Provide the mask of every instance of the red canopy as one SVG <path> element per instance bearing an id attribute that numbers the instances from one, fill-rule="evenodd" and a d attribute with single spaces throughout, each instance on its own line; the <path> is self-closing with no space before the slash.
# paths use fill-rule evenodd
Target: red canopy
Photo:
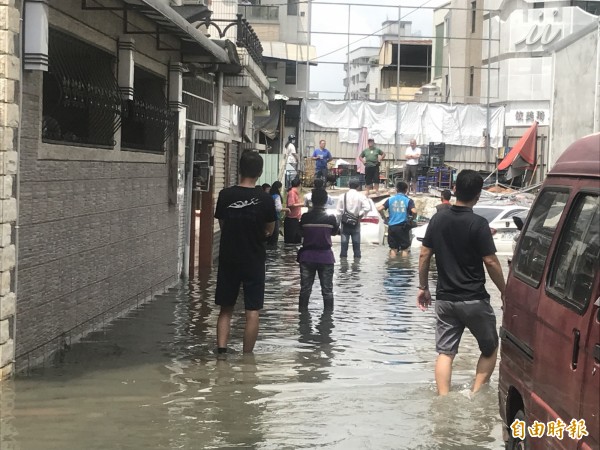
<path id="1" fill-rule="evenodd" d="M 536 155 L 536 151 L 537 129 L 538 123 L 534 122 L 530 128 L 524 134 L 498 166 L 498 170 L 502 170 L 506 169 L 514 163 L 519 157 L 530 165 L 535 164 Z"/>

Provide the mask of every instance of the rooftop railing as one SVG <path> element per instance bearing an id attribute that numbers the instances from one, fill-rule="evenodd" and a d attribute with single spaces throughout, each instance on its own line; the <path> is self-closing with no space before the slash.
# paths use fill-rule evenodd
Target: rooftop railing
<path id="1" fill-rule="evenodd" d="M 252 27 L 243 16 L 244 15 L 238 13 L 236 16 L 236 20 L 220 19 L 212 19 L 206 26 L 214 26 L 218 30 L 220 38 L 224 38 L 229 28 L 236 26 L 236 45 L 239 47 L 246 48 L 249 54 L 258 65 L 262 67 L 262 56 L 263 48 L 258 36 Z M 218 25 L 222 24 L 223 28 Z"/>
<path id="2" fill-rule="evenodd" d="M 279 6 L 255 5 L 238 5 L 238 13 L 243 15 L 249 22 L 256 21 L 270 21 L 279 22 Z"/>

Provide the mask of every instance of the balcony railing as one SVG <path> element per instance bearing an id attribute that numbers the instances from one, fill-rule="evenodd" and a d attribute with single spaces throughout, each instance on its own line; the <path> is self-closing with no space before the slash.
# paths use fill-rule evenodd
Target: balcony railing
<path id="1" fill-rule="evenodd" d="M 237 13 L 237 20 L 219 19 L 212 19 L 207 25 L 207 27 L 212 25 L 218 30 L 220 38 L 224 38 L 229 28 L 236 26 L 237 31 L 236 38 L 236 46 L 246 48 L 249 54 L 258 65 L 262 67 L 262 56 L 263 48 L 259 38 L 253 28 L 243 16 L 244 15 Z"/>
<path id="2" fill-rule="evenodd" d="M 238 13 L 243 15 L 245 19 L 251 22 L 254 21 L 268 21 L 279 22 L 279 6 L 253 5 L 238 5 Z"/>

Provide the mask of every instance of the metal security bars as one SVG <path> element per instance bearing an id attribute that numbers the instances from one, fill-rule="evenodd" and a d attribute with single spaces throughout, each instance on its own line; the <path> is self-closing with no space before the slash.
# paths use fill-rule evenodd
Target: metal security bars
<path id="1" fill-rule="evenodd" d="M 175 129 L 177 125 L 177 113 L 168 108 L 165 92 L 165 80 L 136 66 L 134 78 L 134 100 L 122 100 L 122 114 L 121 147 L 125 150 L 134 150 L 152 152 L 163 152 L 166 140 Z"/>
<path id="2" fill-rule="evenodd" d="M 43 107 L 42 140 L 45 142 L 75 145 L 89 145 L 114 147 L 114 135 L 121 122 L 121 100 L 117 83 L 113 70 L 114 56 L 59 31 L 50 28 L 48 53 L 49 59 L 48 71 L 43 74 Z"/>
<path id="3" fill-rule="evenodd" d="M 183 88 L 182 103 L 187 106 L 186 116 L 187 120 L 197 124 L 212 125 L 214 121 L 214 81 L 211 79 L 206 79 L 195 76 L 184 76 L 183 81 Z"/>

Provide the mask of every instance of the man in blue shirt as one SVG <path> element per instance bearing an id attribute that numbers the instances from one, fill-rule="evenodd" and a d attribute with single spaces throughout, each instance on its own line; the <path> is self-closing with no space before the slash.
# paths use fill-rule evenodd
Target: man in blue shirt
<path id="1" fill-rule="evenodd" d="M 313 160 L 316 160 L 315 174 L 315 178 L 322 178 L 326 183 L 327 177 L 327 166 L 328 162 L 332 159 L 332 156 L 328 149 L 325 148 L 326 142 L 324 139 L 319 142 L 319 148 L 314 150 L 312 157 Z"/>
<path id="2" fill-rule="evenodd" d="M 411 217 L 416 215 L 416 210 L 414 201 L 407 196 L 408 184 L 402 181 L 396 184 L 397 194 L 387 199 L 384 204 L 378 206 L 377 208 L 380 213 L 385 209 L 389 211 L 388 232 L 388 243 L 390 250 L 390 257 L 395 258 L 399 249 L 404 257 L 408 254 L 411 243 L 409 222 Z"/>

